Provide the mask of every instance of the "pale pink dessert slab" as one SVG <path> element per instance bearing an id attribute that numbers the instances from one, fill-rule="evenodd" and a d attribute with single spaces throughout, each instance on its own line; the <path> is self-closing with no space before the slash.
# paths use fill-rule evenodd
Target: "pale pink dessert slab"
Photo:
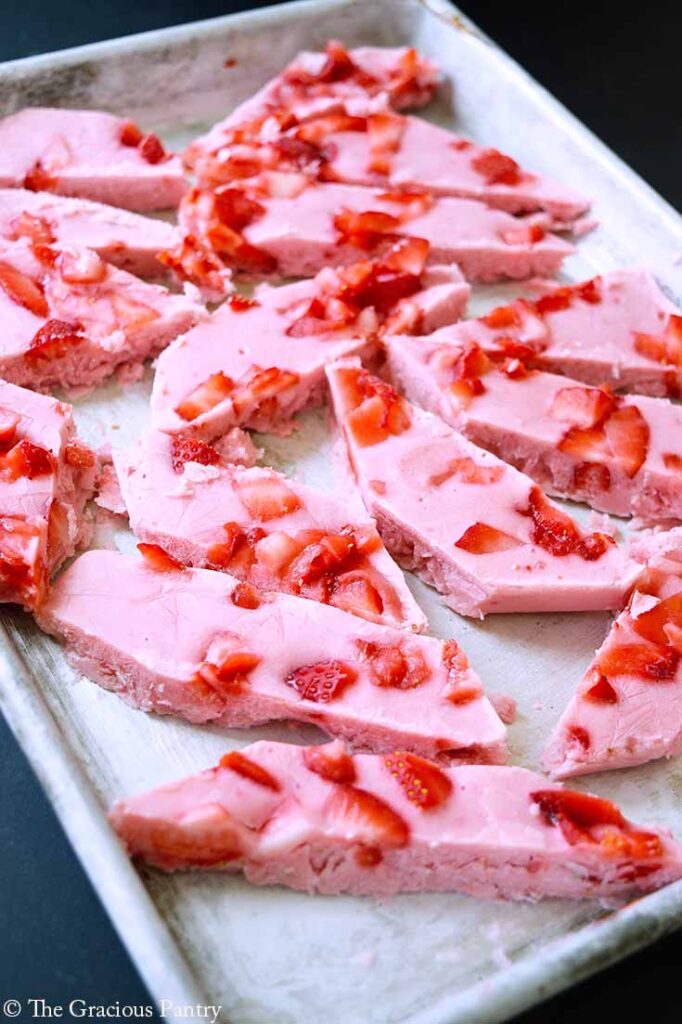
<path id="1" fill-rule="evenodd" d="M 91 528 L 86 513 L 86 503 L 94 494 L 96 470 L 95 454 L 78 438 L 70 406 L 0 380 L 0 602 L 16 602 L 31 610 L 44 599 L 51 574 L 89 538 Z"/>
<path id="2" fill-rule="evenodd" d="M 81 556 L 61 575 L 40 612 L 40 627 L 65 641 L 67 656 L 79 671 L 140 709 L 228 728 L 244 728 L 278 720 L 296 720 L 315 724 L 331 735 L 347 738 L 355 748 L 385 753 L 397 746 L 440 759 L 499 763 L 506 761 L 506 730 L 459 645 L 380 626 L 321 603 L 285 594 L 266 595 L 222 572 L 182 567 L 157 546 L 141 545 L 145 558 L 128 557 L 112 551 L 92 550 Z"/>
<path id="3" fill-rule="evenodd" d="M 200 178 L 213 181 L 215 174 L 215 155 L 228 141 L 236 141 L 235 134 L 244 125 L 256 121 L 265 122 L 286 112 L 298 121 L 343 109 L 364 112 L 392 107 L 398 109 L 422 106 L 432 98 L 439 80 L 439 72 L 434 64 L 411 47 L 360 47 L 347 50 L 338 42 L 330 41 L 323 52 L 303 51 L 280 73 L 218 123 L 206 134 L 194 140 L 186 149 L 184 157 Z"/>
<path id="4" fill-rule="evenodd" d="M 136 124 L 100 111 L 29 107 L 0 120 L 0 187 L 24 188 L 93 200 L 132 210 L 145 211 L 175 208 L 188 187 L 180 158 L 166 152 L 157 136 L 143 133 Z"/>
<path id="5" fill-rule="evenodd" d="M 177 228 L 164 220 L 148 217 L 101 203 L 83 199 L 57 196 L 46 192 L 31 192 L 24 189 L 0 189 L 0 237 L 10 240 L 24 238 L 65 248 L 84 247 L 92 249 L 109 262 L 125 270 L 143 277 L 158 277 L 165 273 L 165 268 L 157 258 L 160 252 L 174 246 L 178 239 Z"/>
<path id="6" fill-rule="evenodd" d="M 174 256 L 176 263 L 193 265 L 197 240 L 226 267 L 255 275 L 312 276 L 325 266 L 345 265 L 379 252 L 397 237 L 419 237 L 429 243 L 431 263 L 457 263 L 467 280 L 488 282 L 551 275 L 559 270 L 563 260 L 575 250 L 566 241 L 546 231 L 531 217 L 517 217 L 474 200 L 395 192 L 350 185 L 315 183 L 304 175 L 274 171 L 242 184 L 239 188 L 227 184 L 212 192 L 193 188 L 182 201 L 178 218 L 193 250 L 188 253 L 181 247 Z"/>
<path id="7" fill-rule="evenodd" d="M 470 293 L 457 268 L 424 267 L 425 245 L 401 240 L 384 253 L 381 261 L 364 261 L 346 268 L 322 270 L 315 279 L 278 287 L 260 284 L 251 300 L 231 296 L 209 319 L 173 343 L 158 361 L 151 402 L 153 426 L 159 430 L 196 433 L 210 439 L 237 425 L 263 431 L 288 430 L 292 415 L 307 407 L 321 404 L 325 392 L 324 365 L 340 356 L 359 353 L 366 357 L 376 353 L 378 335 L 384 331 L 430 330 L 460 318 Z"/>
<path id="8" fill-rule="evenodd" d="M 637 765 L 662 757 L 672 757 L 682 752 L 682 528 L 633 542 L 633 553 L 645 563 L 645 569 L 634 590 L 627 607 L 616 619 L 550 738 L 543 759 L 544 768 L 558 779 Z"/>
<path id="9" fill-rule="evenodd" d="M 456 345 L 474 341 L 489 352 L 521 357 L 529 366 L 564 374 L 590 384 L 647 395 L 679 397 L 682 389 L 682 314 L 677 306 L 666 297 L 650 273 L 640 267 L 609 272 L 579 284 L 548 291 L 533 303 L 521 298 L 508 306 L 498 307 L 479 319 L 465 321 L 442 338 Z"/>
<path id="10" fill-rule="evenodd" d="M 68 389 L 91 388 L 123 366 L 137 365 L 159 353 L 168 343 L 207 315 L 203 307 L 191 298 L 171 293 L 161 286 L 146 283 L 104 261 L 97 253 L 88 249 L 63 249 L 22 239 L 16 242 L 0 242 L 0 310 L 4 325 L 0 341 L 0 374 L 12 382 L 39 390 L 61 387 Z"/>
<path id="11" fill-rule="evenodd" d="M 572 518 L 555 506 L 527 476 L 476 446 L 433 415 L 407 403 L 392 387 L 362 369 L 358 360 L 352 359 L 327 367 L 334 411 L 345 439 L 351 466 L 388 550 L 403 567 L 414 571 L 440 592 L 446 604 L 461 614 L 480 617 L 495 612 L 583 611 L 621 607 L 637 571 L 609 535 L 583 532 Z"/>
<path id="12" fill-rule="evenodd" d="M 531 771 L 519 767 L 463 766 L 444 768 L 411 753 L 393 752 L 385 756 L 348 754 L 340 741 L 323 746 L 305 747 L 262 741 L 223 756 L 216 768 L 115 804 L 109 818 L 130 854 L 165 870 L 200 869 L 242 871 L 253 884 L 280 884 L 310 893 L 380 895 L 450 889 L 479 897 L 536 900 L 549 897 L 578 899 L 611 897 L 652 890 L 682 877 L 682 849 L 666 829 L 642 829 L 627 820 L 616 805 L 602 798 L 557 787 Z"/>
<path id="13" fill-rule="evenodd" d="M 474 341 L 458 345 L 445 341 L 440 331 L 431 338 L 384 338 L 389 375 L 396 387 L 410 399 L 436 415 L 475 442 L 526 473 L 550 493 L 585 502 L 598 510 L 621 516 L 635 516 L 648 523 L 682 521 L 682 407 L 662 398 L 621 398 L 604 389 L 589 387 L 569 378 L 537 370 L 527 370 L 519 358 L 498 356 L 491 361 Z"/>
<path id="14" fill-rule="evenodd" d="M 405 583 L 402 573 L 389 556 L 361 502 L 331 496 L 290 480 L 272 469 L 231 466 L 216 448 L 189 436 L 150 432 L 127 449 L 114 449 L 113 460 L 132 531 L 140 540 L 157 544 L 184 565 L 222 570 L 265 591 L 279 591 L 317 600 L 387 626 L 423 631 L 428 623 Z"/>
<path id="15" fill-rule="evenodd" d="M 571 189 L 522 168 L 513 158 L 492 147 L 484 147 L 420 118 L 385 110 L 363 115 L 346 108 L 336 112 L 324 112 L 301 123 L 286 109 L 263 118 L 233 126 L 214 139 L 213 151 L 204 152 L 197 169 L 200 184 L 210 188 L 243 179 L 247 170 L 253 175 L 265 170 L 285 170 L 302 172 L 317 180 L 384 188 L 389 191 L 416 190 L 434 195 L 474 199 L 511 213 L 544 212 L 554 228 L 565 229 L 587 213 L 590 203 Z"/>

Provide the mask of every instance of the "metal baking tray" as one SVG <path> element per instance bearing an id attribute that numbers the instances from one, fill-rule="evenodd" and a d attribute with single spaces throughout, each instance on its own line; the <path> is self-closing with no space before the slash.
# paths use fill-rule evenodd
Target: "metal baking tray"
<path id="1" fill-rule="evenodd" d="M 0 661 L 0 704 L 40 778 L 81 861 L 154 998 L 180 1005 L 221 1005 L 221 1021 L 236 1024 L 351 1024 L 456 1024 L 500 1021 L 681 925 L 682 883 L 615 910 L 592 902 L 515 905 L 450 894 L 419 894 L 384 900 L 312 897 L 276 888 L 258 890 L 234 875 L 164 874 L 131 866 L 106 823 L 105 810 L 113 800 L 212 765 L 225 750 L 265 736 L 300 742 L 316 734 L 310 729 L 282 727 L 232 733 L 144 715 L 69 670 L 57 645 L 39 633 L 29 616 L 4 608 L 0 620 L 4 643 Z M 601 227 L 579 243 L 579 253 L 566 263 L 566 281 L 631 263 L 646 263 L 673 297 L 682 295 L 680 219 L 674 211 L 521 69 L 444 0 L 310 0 L 8 63 L 0 67 L 0 115 L 30 104 L 104 108 L 133 117 L 179 146 L 255 90 L 301 48 L 318 48 L 331 36 L 348 44 L 413 44 L 440 63 L 448 82 L 429 115 L 591 195 Z M 462 619 L 445 609 L 431 590 L 410 579 L 437 635 L 459 638 L 490 690 L 509 692 L 519 700 L 520 718 L 511 729 L 512 762 L 536 768 L 542 744 L 609 624 L 605 614 L 491 616 L 483 624 Z M 682 837 L 682 759 L 588 779 L 578 784 L 621 802 L 627 814 L 644 822 L 662 821 Z M 126 389 L 111 384 L 75 405 L 81 431 L 94 444 L 134 437 L 145 420 L 151 373 Z M 327 416 L 320 412 L 304 416 L 302 429 L 290 439 L 261 438 L 266 461 L 311 482 L 333 487 Z M 517 287 L 475 289 L 475 312 L 519 292 Z M 133 542 L 126 530 L 100 524 L 95 542 L 129 549 Z"/>

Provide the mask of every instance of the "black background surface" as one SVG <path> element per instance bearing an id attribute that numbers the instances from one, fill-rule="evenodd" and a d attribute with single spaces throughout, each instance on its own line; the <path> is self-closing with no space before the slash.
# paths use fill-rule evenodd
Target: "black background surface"
<path id="1" fill-rule="evenodd" d="M 630 12 L 624 4 L 575 2 L 553 4 L 541 13 L 537 5 L 462 0 L 467 14 L 659 191 L 678 208 L 682 203 L 682 158 L 680 104 L 680 33 L 682 17 L 679 1 L 648 4 Z M 47 802 L 5 724 L 0 719 L 0 1001 L 41 997 L 54 1004 L 77 998 L 93 1004 L 149 1004 L 149 998 L 74 857 Z M 217 15 L 265 4 L 208 0 L 169 0 L 155 4 L 121 0 L 114 3 L 95 0 L 5 0 L 0 7 L 0 61 Z M 674 936 L 517 1019 L 522 1024 L 628 1022 L 646 1012 L 646 1021 L 680 1024 L 679 969 L 682 962 L 682 935 Z"/>

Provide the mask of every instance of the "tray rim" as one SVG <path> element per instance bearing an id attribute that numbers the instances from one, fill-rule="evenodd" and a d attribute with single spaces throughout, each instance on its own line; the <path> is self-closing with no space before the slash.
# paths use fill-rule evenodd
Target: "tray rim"
<path id="1" fill-rule="evenodd" d="M 170 929 L 120 845 L 97 798 L 95 788 L 59 726 L 28 665 L 4 624 L 0 621 L 0 709 L 45 792 L 68 840 L 157 1007 L 162 999 L 171 999 L 176 1007 L 206 1005 L 208 1000 L 175 942 Z M 495 1024 L 537 1004 L 682 927 L 682 881 L 638 899 L 617 912 L 548 943 L 542 951 L 512 964 L 462 991 L 446 993 L 428 1007 L 402 1019 L 404 1024 Z M 12 79 L 108 58 L 130 47 L 143 51 L 209 36 L 218 28 L 269 24 L 276 15 L 284 22 L 305 21 L 314 13 L 352 8 L 363 0 L 298 0 L 120 37 L 0 63 L 0 81 L 11 85 Z M 676 210 L 575 116 L 449 0 L 402 0 L 403 5 L 444 20 L 453 29 L 467 32 L 493 50 L 510 75 L 551 114 L 560 116 L 564 131 L 576 137 L 632 193 L 675 233 L 682 228 L 682 219 Z"/>

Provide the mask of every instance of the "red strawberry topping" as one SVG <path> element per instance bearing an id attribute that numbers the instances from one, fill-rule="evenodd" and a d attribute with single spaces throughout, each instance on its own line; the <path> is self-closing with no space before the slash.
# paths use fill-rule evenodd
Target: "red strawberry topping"
<path id="1" fill-rule="evenodd" d="M 151 164 L 157 164 L 168 158 L 166 152 L 159 138 L 154 134 L 148 134 L 139 142 L 139 151 L 144 160 Z"/>
<path id="2" fill-rule="evenodd" d="M 662 843 L 657 835 L 633 829 L 615 805 L 607 800 L 572 790 L 547 790 L 531 793 L 531 801 L 538 806 L 543 819 L 550 826 L 559 827 L 566 841 L 571 845 L 586 843 L 600 845 L 607 853 L 633 859 L 648 859 L 660 857 L 663 853 Z"/>
<path id="3" fill-rule="evenodd" d="M 487 554 L 511 549 L 521 545 L 522 541 L 507 533 L 481 522 L 476 522 L 464 532 L 462 536 L 455 542 L 455 546 L 472 554 Z"/>
<path id="4" fill-rule="evenodd" d="M 2 466 L 8 470 L 12 481 L 21 478 L 33 479 L 53 472 L 55 467 L 55 460 L 51 453 L 46 449 L 33 443 L 27 439 L 23 439 L 14 445 L 2 459 Z"/>
<path id="5" fill-rule="evenodd" d="M 600 388 L 576 387 L 567 387 L 557 391 L 553 399 L 549 412 L 554 418 L 581 428 L 590 428 L 602 423 L 615 407 L 614 397 L 606 391 Z"/>
<path id="6" fill-rule="evenodd" d="M 148 567 L 159 572 L 173 572 L 184 571 L 184 566 L 157 544 L 145 543 L 139 543 L 137 546 L 138 550 L 142 555 Z"/>
<path id="7" fill-rule="evenodd" d="M 597 665 L 600 672 L 608 678 L 616 678 L 622 676 L 629 676 L 653 682 L 666 682 L 675 679 L 681 656 L 673 647 L 660 645 L 632 644 L 628 643 L 610 647 L 599 655 Z"/>
<path id="8" fill-rule="evenodd" d="M 247 582 L 239 582 L 235 587 L 231 595 L 231 599 L 232 603 L 239 607 L 250 610 L 256 610 L 262 603 L 260 595 L 256 588 Z"/>
<path id="9" fill-rule="evenodd" d="M 122 145 L 129 147 L 135 148 L 139 145 L 143 138 L 143 133 L 139 127 L 132 121 L 125 121 L 120 127 L 119 138 Z"/>
<path id="10" fill-rule="evenodd" d="M 50 319 L 35 333 L 25 357 L 28 362 L 35 362 L 45 360 L 55 360 L 66 356 L 72 347 L 84 343 L 87 339 L 83 332 L 83 325 L 78 322 L 68 322 Z"/>
<path id="11" fill-rule="evenodd" d="M 340 697 L 348 686 L 352 685 L 356 681 L 357 673 L 350 665 L 338 660 L 330 660 L 300 667 L 288 675 L 284 681 L 295 690 L 302 699 L 318 703 L 328 703 Z"/>
<path id="12" fill-rule="evenodd" d="M 254 478 L 239 478 L 235 483 L 240 500 L 252 518 L 261 521 L 267 521 L 289 515 L 300 509 L 302 504 L 298 496 L 278 477 L 274 475 Z"/>
<path id="13" fill-rule="evenodd" d="M 518 185 L 522 181 L 521 167 L 510 157 L 493 148 L 481 151 L 471 161 L 472 168 L 485 178 L 488 184 Z"/>
<path id="14" fill-rule="evenodd" d="M 184 420 L 191 421 L 210 411 L 232 394 L 235 386 L 233 381 L 228 376 L 221 372 L 217 372 L 196 388 L 176 407 L 176 413 Z"/>
<path id="15" fill-rule="evenodd" d="M 307 769 L 330 782 L 340 784 L 351 784 L 355 781 L 356 773 L 353 759 L 345 750 L 342 743 L 336 742 L 322 746 L 305 748 L 303 752 L 303 761 Z"/>
<path id="16" fill-rule="evenodd" d="M 417 806 L 420 810 L 427 811 L 435 809 L 443 805 L 451 796 L 453 788 L 451 780 L 441 769 L 431 762 L 411 753 L 397 753 L 384 757 L 384 763 L 391 774 L 399 784 L 409 801 Z"/>
<path id="17" fill-rule="evenodd" d="M 584 699 L 594 703 L 609 704 L 614 704 L 618 703 L 618 694 L 606 677 L 602 673 L 597 670 L 593 670 L 586 681 L 590 685 L 581 693 Z"/>
<path id="18" fill-rule="evenodd" d="M 476 462 L 471 458 L 466 456 L 451 460 L 442 471 L 431 476 L 428 482 L 435 487 L 441 486 L 450 479 L 454 479 L 461 483 L 480 485 L 488 485 L 499 481 L 506 471 L 502 465 L 484 465 Z"/>
<path id="19" fill-rule="evenodd" d="M 23 273 L 8 263 L 0 262 L 0 286 L 12 301 L 28 310 L 38 317 L 48 317 L 49 309 L 42 285 L 31 277 Z"/>
<path id="20" fill-rule="evenodd" d="M 383 800 L 368 791 L 349 785 L 337 787 L 331 795 L 324 808 L 324 818 L 331 826 L 339 824 L 347 835 L 348 831 L 360 833 L 357 838 L 365 845 L 393 848 L 402 848 L 409 842 L 409 828 L 405 821 Z M 379 862 L 375 856 L 369 859 L 362 859 L 365 866 Z"/>
<path id="21" fill-rule="evenodd" d="M 171 459 L 174 472 L 181 473 L 186 463 L 193 462 L 203 465 L 216 465 L 221 463 L 221 457 L 217 450 L 205 442 L 187 435 L 178 434 L 171 437 Z"/>
<path id="22" fill-rule="evenodd" d="M 532 541 L 555 557 L 561 557 L 576 554 L 588 561 L 598 560 L 615 540 L 606 534 L 594 533 L 583 537 L 574 521 L 557 507 L 551 504 L 539 487 L 532 487 L 529 496 L 527 509 L 522 511 L 522 515 L 530 516 L 533 520 Z"/>
<path id="23" fill-rule="evenodd" d="M 220 769 L 228 769 L 258 785 L 276 792 L 281 791 L 281 786 L 278 780 L 267 770 L 250 758 L 238 751 L 231 751 L 220 759 L 219 765 Z"/>
<path id="24" fill-rule="evenodd" d="M 374 642 L 358 640 L 357 644 L 363 658 L 370 663 L 370 680 L 376 685 L 383 688 L 403 689 L 414 689 L 430 678 L 431 671 L 421 651 L 416 647 L 411 646 L 407 640 L 395 645 L 384 645 Z"/>

